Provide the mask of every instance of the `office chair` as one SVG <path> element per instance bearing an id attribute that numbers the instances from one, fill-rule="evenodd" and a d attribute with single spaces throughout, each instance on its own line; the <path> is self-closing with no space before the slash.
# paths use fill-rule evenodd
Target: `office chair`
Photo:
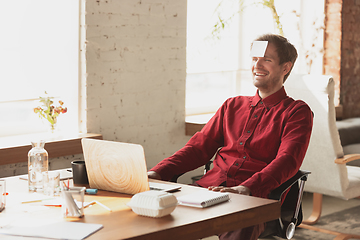
<path id="1" fill-rule="evenodd" d="M 283 203 L 281 207 L 281 217 L 278 219 L 273 221 L 267 222 L 264 232 L 261 234 L 260 238 L 272 236 L 277 236 L 286 239 L 291 239 L 294 235 L 295 231 L 295 227 L 299 225 L 302 221 L 303 215 L 301 206 L 304 187 L 307 180 L 307 178 L 310 173 L 309 171 L 299 170 L 295 175 L 270 193 L 269 198 L 274 200 L 281 201 L 283 194 L 289 189 L 290 189 L 285 198 Z M 210 169 L 212 161 L 209 161 L 205 166 L 204 174 Z M 175 175 L 171 180 L 171 182 L 177 182 L 177 179 L 182 175 Z M 200 179 L 202 175 L 193 177 L 193 181 Z M 300 186 L 298 185 L 300 180 Z"/>
<path id="2" fill-rule="evenodd" d="M 294 235 L 296 226 L 300 225 L 302 221 L 303 217 L 302 208 L 301 206 L 304 187 L 308 177 L 310 173 L 309 171 L 299 170 L 295 175 L 280 186 L 272 191 L 269 196 L 269 200 L 270 199 L 281 201 L 283 194 L 289 189 L 290 189 L 285 198 L 283 203 L 281 207 L 281 216 L 279 219 L 272 221 L 266 223 L 266 227 L 264 231 L 259 238 L 262 238 L 272 236 L 277 236 L 286 239 L 291 239 Z"/>
<path id="3" fill-rule="evenodd" d="M 313 193 L 313 211 L 310 217 L 302 223 L 299 227 L 319 231 L 324 231 L 321 228 L 314 226 L 321 216 L 322 204 L 322 196 L 326 195 L 344 199 L 352 199 L 360 196 L 360 167 L 347 165 L 348 162 L 360 159 L 360 153 L 345 155 L 340 139 L 338 130 L 336 124 L 336 120 L 334 100 L 334 90 L 335 84 L 332 76 L 318 75 L 295 75 L 290 77 L 285 83 L 285 88 L 289 96 L 295 99 L 302 99 L 308 104 L 314 113 L 314 117 L 313 128 L 308 149 L 301 167 L 310 171 L 312 175 L 305 187 L 305 191 Z M 360 235 L 346 234 L 333 230 L 330 234 L 344 237 L 336 239 L 346 239 L 353 238 L 360 239 Z"/>

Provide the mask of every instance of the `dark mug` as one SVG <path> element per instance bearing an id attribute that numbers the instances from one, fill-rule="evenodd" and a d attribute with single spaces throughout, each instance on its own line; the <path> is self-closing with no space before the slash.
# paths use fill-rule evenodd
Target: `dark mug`
<path id="1" fill-rule="evenodd" d="M 72 168 L 73 177 L 73 181 L 75 185 L 84 185 L 89 184 L 86 168 L 85 163 L 85 161 L 81 160 L 76 160 L 71 162 Z"/>

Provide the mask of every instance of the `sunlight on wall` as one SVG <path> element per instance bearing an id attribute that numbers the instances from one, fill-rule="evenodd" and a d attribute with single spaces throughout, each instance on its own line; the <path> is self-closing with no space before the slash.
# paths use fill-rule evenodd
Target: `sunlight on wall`
<path id="1" fill-rule="evenodd" d="M 0 11 L 0 27 L 3 36 L 0 40 L 0 77 L 1 81 L 0 94 L 0 136 L 23 134 L 41 131 L 46 128 L 31 110 L 40 104 L 33 99 L 43 96 L 46 90 L 50 96 L 63 100 L 68 108 L 68 113 L 59 117 L 59 125 L 63 125 L 63 129 L 76 129 L 78 124 L 78 78 L 79 12 L 79 2 L 72 0 L 57 1 L 37 0 L 32 1 L 22 0 L 2 1 Z"/>
<path id="2" fill-rule="evenodd" d="M 226 0 L 198 0 L 188 2 L 187 45 L 187 73 L 186 106 L 187 115 L 202 113 L 214 112 L 226 98 L 243 93 L 240 84 L 240 79 L 249 78 L 250 60 L 250 44 L 258 36 L 265 33 L 278 33 L 271 10 L 258 3 L 261 1 L 245 0 L 241 6 L 240 1 Z M 285 37 L 294 44 L 298 51 L 299 56 L 292 73 L 307 73 L 322 74 L 323 68 L 323 46 L 324 0 L 315 1 L 305 0 L 275 0 L 275 6 L 281 22 Z M 214 10 L 221 3 L 221 16 L 225 19 L 238 12 L 219 34 L 220 40 L 211 35 L 218 18 Z M 253 89 L 251 91 L 247 94 L 254 94 Z"/>

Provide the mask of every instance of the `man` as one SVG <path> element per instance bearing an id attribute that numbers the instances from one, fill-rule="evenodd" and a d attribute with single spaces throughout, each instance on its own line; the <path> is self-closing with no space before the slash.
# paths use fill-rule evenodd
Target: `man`
<path id="1" fill-rule="evenodd" d="M 297 57 L 297 52 L 294 46 L 285 38 L 278 35 L 268 34 L 259 37 L 252 45 L 256 42 L 265 43 L 264 54 L 252 56 L 252 67 L 253 83 L 257 89 L 255 96 L 248 97 L 240 96 L 227 99 L 201 131 L 196 133 L 183 148 L 170 157 L 163 160 L 148 172 L 149 178 L 168 180 L 174 176 L 187 172 L 205 164 L 215 155 L 212 169 L 205 174 L 196 184 L 214 191 L 229 192 L 260 197 L 268 198 L 269 193 L 294 175 L 300 168 L 308 146 L 312 128 L 312 113 L 307 104 L 302 101 L 297 101 L 287 96 L 283 84 L 289 75 Z M 264 229 L 265 223 L 256 226 L 222 234 L 218 237 L 222 239 L 257 239 Z"/>

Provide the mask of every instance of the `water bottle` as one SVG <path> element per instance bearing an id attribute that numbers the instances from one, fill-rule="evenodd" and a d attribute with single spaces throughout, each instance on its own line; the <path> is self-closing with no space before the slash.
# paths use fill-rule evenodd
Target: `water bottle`
<path id="1" fill-rule="evenodd" d="M 29 191 L 42 191 L 43 189 L 43 178 L 42 173 L 46 171 L 48 171 L 48 152 L 44 149 L 45 143 L 45 141 L 41 140 L 40 141 L 32 142 L 32 149 L 29 151 L 28 156 L 28 181 Z"/>

